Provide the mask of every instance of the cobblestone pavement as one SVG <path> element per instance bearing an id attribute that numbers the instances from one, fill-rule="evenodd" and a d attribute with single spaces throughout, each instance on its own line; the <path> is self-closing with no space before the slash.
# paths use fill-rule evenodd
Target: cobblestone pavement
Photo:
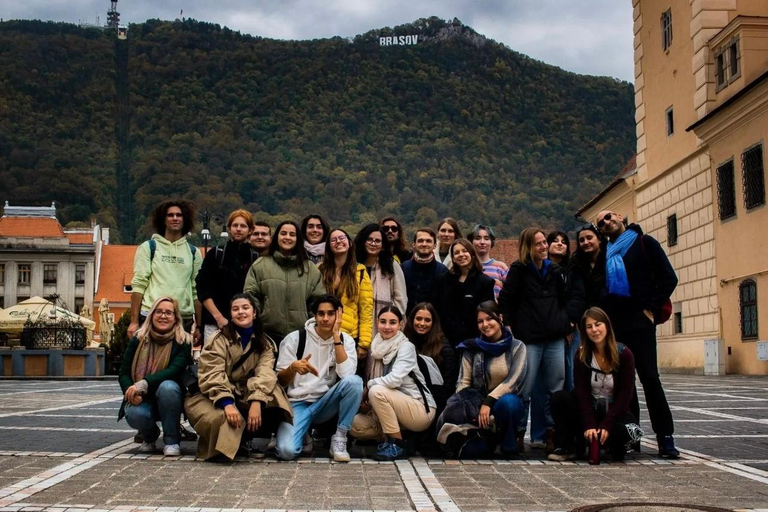
<path id="1" fill-rule="evenodd" d="M 677 443 L 684 456 L 680 461 L 666 461 L 655 458 L 655 440 L 649 423 L 642 422 L 646 435 L 642 453 L 622 462 L 590 466 L 583 461 L 560 463 L 545 461 L 542 451 L 529 449 L 522 460 L 466 461 L 415 458 L 395 463 L 377 463 L 369 459 L 355 459 L 349 464 L 332 464 L 323 450 L 292 464 L 269 459 L 241 459 L 225 465 L 195 461 L 195 442 L 182 443 L 182 457 L 137 455 L 132 430 L 115 420 L 120 403 L 119 388 L 115 382 L 0 381 L 0 512 L 223 512 L 250 512 L 254 510 L 416 510 L 454 512 L 463 511 L 565 511 L 587 504 L 629 502 L 661 502 L 717 506 L 731 509 L 768 511 L 768 378 L 664 375 L 663 380 L 675 418 Z"/>

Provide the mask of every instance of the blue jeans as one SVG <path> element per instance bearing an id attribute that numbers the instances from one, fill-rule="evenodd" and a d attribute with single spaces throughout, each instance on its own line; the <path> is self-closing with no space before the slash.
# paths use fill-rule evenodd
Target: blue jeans
<path id="1" fill-rule="evenodd" d="M 160 432 L 156 422 L 161 421 L 164 445 L 179 444 L 180 440 L 179 423 L 183 408 L 182 392 L 177 382 L 170 380 L 165 380 L 158 386 L 154 400 L 145 400 L 136 407 L 127 402 L 125 410 L 125 418 L 128 424 L 139 431 L 142 435 L 145 442 L 152 442 L 158 439 Z"/>
<path id="2" fill-rule="evenodd" d="M 538 344 L 526 344 L 528 366 L 525 380 L 521 394 L 523 399 L 524 413 L 518 424 L 518 430 L 526 431 L 528 413 L 531 406 L 531 399 L 537 377 L 541 375 L 544 394 L 539 397 L 533 396 L 537 403 L 543 402 L 543 407 L 545 415 L 547 428 L 552 428 L 554 424 L 549 407 L 549 400 L 555 392 L 562 390 L 564 382 L 564 339 Z"/>
<path id="3" fill-rule="evenodd" d="M 313 423 L 322 423 L 331 419 L 338 414 L 338 428 L 349 432 L 354 417 L 358 410 L 362 399 L 363 389 L 362 379 L 357 374 L 343 378 L 333 386 L 319 399 L 315 402 L 302 401 L 298 402 L 292 402 L 293 413 L 293 424 L 286 422 L 281 422 L 278 428 L 276 440 L 276 456 L 283 460 L 293 460 L 301 451 L 303 438 Z"/>
<path id="4" fill-rule="evenodd" d="M 580 333 L 578 329 L 573 333 L 573 341 L 565 346 L 565 376 L 564 391 L 572 391 L 574 388 L 574 375 L 573 371 L 575 358 L 580 345 Z"/>
<path id="5" fill-rule="evenodd" d="M 501 448 L 504 452 L 511 453 L 516 453 L 518 449 L 516 437 L 517 427 L 524 415 L 524 410 L 523 401 L 515 394 L 510 393 L 501 397 L 494 405 L 492 409 L 500 435 L 501 441 Z"/>

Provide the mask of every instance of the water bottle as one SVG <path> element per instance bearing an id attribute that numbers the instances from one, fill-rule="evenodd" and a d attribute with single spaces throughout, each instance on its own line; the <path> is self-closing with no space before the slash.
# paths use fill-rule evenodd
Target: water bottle
<path id="1" fill-rule="evenodd" d="M 599 435 L 597 435 L 590 441 L 589 456 L 589 465 L 600 465 L 600 450 Z"/>

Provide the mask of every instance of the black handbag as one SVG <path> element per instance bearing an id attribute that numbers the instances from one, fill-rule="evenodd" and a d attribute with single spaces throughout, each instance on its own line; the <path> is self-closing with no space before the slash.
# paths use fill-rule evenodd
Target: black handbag
<path id="1" fill-rule="evenodd" d="M 193 395 L 199 393 L 200 391 L 198 380 L 198 363 L 196 362 L 186 367 L 182 375 L 182 383 L 186 389 L 189 395 Z"/>

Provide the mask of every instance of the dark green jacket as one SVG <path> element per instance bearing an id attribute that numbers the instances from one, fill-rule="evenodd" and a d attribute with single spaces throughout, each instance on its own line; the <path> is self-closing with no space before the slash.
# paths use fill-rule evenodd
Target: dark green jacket
<path id="1" fill-rule="evenodd" d="M 169 379 L 176 381 L 183 391 L 182 375 L 187 366 L 191 363 L 191 347 L 189 343 L 179 344 L 172 340 L 173 344 L 168 365 L 165 369 L 153 374 L 144 376 L 148 386 L 148 391 L 145 398 L 149 400 L 154 400 L 155 394 L 160 384 L 164 381 Z M 118 379 L 123 395 L 130 386 L 134 384 L 132 376 L 132 365 L 136 350 L 138 346 L 138 338 L 134 336 L 129 342 L 122 359 L 120 371 Z M 123 399 L 118 416 L 118 421 L 124 416 L 124 412 L 126 401 Z"/>

